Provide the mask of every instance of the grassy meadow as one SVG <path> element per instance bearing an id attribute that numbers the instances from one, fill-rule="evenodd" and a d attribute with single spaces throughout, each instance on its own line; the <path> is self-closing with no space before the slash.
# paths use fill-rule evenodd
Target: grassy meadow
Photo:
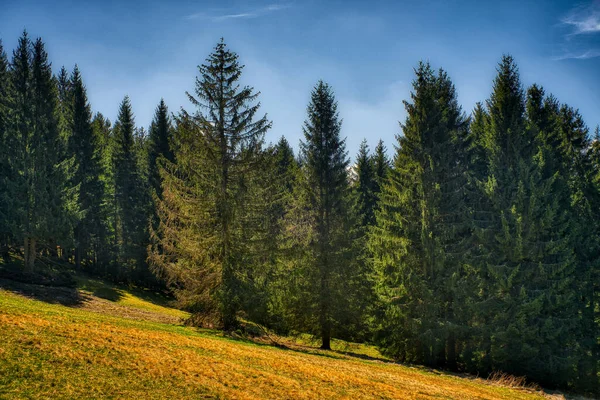
<path id="1" fill-rule="evenodd" d="M 333 351 L 320 351 L 307 337 L 258 339 L 253 341 L 244 338 L 224 337 L 221 332 L 182 326 L 187 313 L 169 307 L 169 301 L 154 293 L 114 286 L 101 281 L 79 277 L 76 302 L 51 302 L 39 295 L 34 285 L 21 285 L 18 289 L 3 282 L 0 291 L 0 398 L 13 399 L 79 398 L 158 399 L 166 398 L 275 399 L 312 399 L 335 398 L 358 399 L 535 399 L 547 397 L 542 392 L 503 386 L 495 382 L 396 364 L 382 357 L 374 347 L 335 341 Z"/>

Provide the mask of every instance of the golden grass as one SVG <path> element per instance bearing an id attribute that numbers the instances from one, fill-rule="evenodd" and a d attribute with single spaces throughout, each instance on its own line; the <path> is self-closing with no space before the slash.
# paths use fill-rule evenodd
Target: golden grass
<path id="1" fill-rule="evenodd" d="M 196 330 L 192 328 L 98 313 L 82 308 L 72 308 L 40 302 L 0 290 L 0 398 L 137 398 L 141 399 L 208 398 L 252 399 L 257 398 L 310 399 L 336 398 L 357 399 L 369 398 L 390 399 L 528 399 L 543 398 L 539 393 L 496 386 L 477 379 L 467 379 L 379 361 L 363 360 L 337 352 L 287 350 L 223 337 L 217 332 Z"/>
<path id="2" fill-rule="evenodd" d="M 164 298 L 164 297 L 149 290 L 134 288 L 130 288 L 123 286 L 108 283 L 99 279 L 92 278 L 79 274 L 76 278 L 80 292 L 84 294 L 91 295 L 105 299 L 109 299 L 113 304 L 173 317 L 176 319 L 185 319 L 190 315 L 185 312 L 169 306 L 168 302 Z"/>

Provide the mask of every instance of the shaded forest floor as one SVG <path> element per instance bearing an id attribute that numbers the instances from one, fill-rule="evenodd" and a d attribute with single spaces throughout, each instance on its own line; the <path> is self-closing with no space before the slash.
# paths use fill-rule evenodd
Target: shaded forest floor
<path id="1" fill-rule="evenodd" d="M 170 300 L 157 293 L 118 286 L 84 276 L 76 276 L 76 287 L 52 287 L 20 283 L 0 278 L 0 398 L 233 398 L 237 399 L 272 398 L 314 399 L 319 398 L 444 399 L 512 399 L 565 398 L 559 394 L 551 395 L 530 389 L 508 387 L 481 379 L 396 364 L 385 359 L 371 346 L 335 341 L 333 351 L 321 351 L 306 337 L 287 338 L 268 336 L 250 340 L 242 337 L 224 336 L 221 332 L 182 326 L 187 313 L 170 307 Z"/>

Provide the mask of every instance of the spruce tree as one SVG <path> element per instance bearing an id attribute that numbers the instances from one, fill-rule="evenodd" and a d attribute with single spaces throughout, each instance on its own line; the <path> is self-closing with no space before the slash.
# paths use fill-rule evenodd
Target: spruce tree
<path id="1" fill-rule="evenodd" d="M 82 214 L 74 228 L 75 262 L 77 268 L 81 268 L 82 260 L 95 267 L 97 266 L 98 254 L 106 237 L 104 221 L 105 217 L 105 211 L 103 207 L 104 193 L 104 186 L 100 179 L 102 174 L 101 155 L 97 139 L 93 131 L 91 109 L 87 99 L 86 89 L 83 83 L 79 69 L 75 66 L 70 81 L 71 90 L 67 97 L 70 101 L 70 111 L 71 119 L 69 123 L 70 132 L 68 138 L 69 153 L 74 159 L 74 172 L 71 178 L 71 185 L 78 188 L 78 209 Z"/>
<path id="2" fill-rule="evenodd" d="M 159 161 L 162 156 L 167 160 L 173 162 L 174 158 L 173 152 L 171 148 L 171 143 L 172 129 L 170 117 L 168 113 L 168 108 L 162 98 L 156 109 L 154 118 L 149 131 L 148 146 L 148 166 L 149 182 L 153 191 L 153 195 L 162 196 L 159 169 Z"/>
<path id="3" fill-rule="evenodd" d="M 385 307 L 385 313 L 380 322 L 382 329 L 379 335 L 383 351 L 401 360 L 455 368 L 457 356 L 458 315 L 461 301 L 459 288 L 465 286 L 460 258 L 465 249 L 462 238 L 469 236 L 469 226 L 465 223 L 467 211 L 464 199 L 467 183 L 465 176 L 466 165 L 457 164 L 456 154 L 461 152 L 460 144 L 466 133 L 466 120 L 457 101 L 455 90 L 445 72 L 434 73 L 429 64 L 421 63 L 416 71 L 410 102 L 404 102 L 408 115 L 403 126 L 403 135 L 398 137 L 399 144 L 392 171 L 382 192 L 376 226 L 372 231 L 369 245 L 373 255 L 378 278 L 378 294 Z"/>
<path id="4" fill-rule="evenodd" d="M 115 216 L 115 244 L 118 249 L 118 255 L 119 265 L 127 269 L 120 272 L 120 279 L 127 278 L 132 280 L 143 267 L 145 250 L 144 241 L 146 225 L 144 205 L 142 200 L 143 185 L 138 167 L 134 135 L 135 129 L 134 118 L 129 97 L 125 96 L 121 104 L 114 130 L 112 159 L 114 186 L 114 195 L 113 212 Z"/>
<path id="5" fill-rule="evenodd" d="M 92 130 L 97 146 L 97 150 L 99 154 L 100 168 L 101 173 L 99 177 L 102 187 L 103 197 L 101 200 L 104 213 L 104 234 L 106 235 L 101 242 L 101 247 L 98 251 L 98 264 L 103 267 L 101 271 L 97 271 L 107 277 L 114 277 L 118 276 L 117 252 L 116 241 L 116 217 L 114 175 L 112 160 L 112 154 L 115 146 L 111 122 L 100 113 L 96 113 L 92 121 Z"/>
<path id="6" fill-rule="evenodd" d="M 243 68 L 239 63 L 237 54 L 227 49 L 222 39 L 204 64 L 200 66 L 194 94 L 188 93 L 188 97 L 197 110 L 191 114 L 183 110 L 176 119 L 175 144 L 174 152 L 176 164 L 166 161 L 163 176 L 163 199 L 159 204 L 160 225 L 154 239 L 159 242 L 154 246 L 151 258 L 156 269 L 173 285 L 177 286 L 176 295 L 199 318 L 213 316 L 226 331 L 238 325 L 238 312 L 242 310 L 247 298 L 246 280 L 253 272 L 254 259 L 252 238 L 252 208 L 262 200 L 256 197 L 256 186 L 251 182 L 262 166 L 262 148 L 265 132 L 272 126 L 265 116 L 255 119 L 260 106 L 256 101 L 258 94 L 250 86 L 240 87 L 239 83 Z M 178 225 L 178 232 L 172 229 Z"/>
<path id="7" fill-rule="evenodd" d="M 387 174 L 391 167 L 391 163 L 387 154 L 387 149 L 384 144 L 383 140 L 379 140 L 377 145 L 373 157 L 374 169 L 376 180 L 375 178 L 374 193 L 378 196 L 381 191 L 384 184 L 387 178 Z"/>
<path id="8" fill-rule="evenodd" d="M 300 225 L 294 229 L 300 230 L 304 236 L 302 251 L 304 255 L 299 261 L 303 264 L 305 293 L 303 300 L 308 322 L 315 325 L 310 329 L 319 334 L 322 342 L 321 348 L 330 350 L 332 333 L 336 327 L 344 302 L 342 296 L 343 280 L 349 272 L 350 257 L 349 228 L 353 225 L 350 220 L 349 185 L 347 169 L 349 162 L 345 146 L 345 139 L 340 138 L 341 124 L 333 91 L 325 82 L 319 81 L 311 93 L 311 100 L 307 108 L 308 115 L 303 128 L 305 140 L 300 143 L 301 176 L 298 199 L 305 202 L 298 209 L 306 216 L 300 217 Z"/>
<path id="9" fill-rule="evenodd" d="M 487 332 L 483 341 L 488 368 L 498 369 L 548 382 L 560 375 L 566 381 L 572 373 L 572 330 L 577 324 L 574 281 L 575 262 L 570 231 L 569 210 L 565 209 L 569 195 L 563 180 L 557 172 L 557 161 L 550 148 L 537 139 L 548 136 L 540 93 L 536 90 L 530 92 L 527 108 L 516 65 L 510 56 L 504 56 L 499 66 L 491 97 L 487 102 L 488 116 L 484 144 L 488 158 L 488 178 L 484 185 L 488 219 L 482 244 L 487 254 L 486 269 L 481 281 L 486 294 L 482 300 Z"/>
<path id="10" fill-rule="evenodd" d="M 551 97 L 546 99 L 544 104 L 548 118 L 552 120 L 554 133 L 548 143 L 549 150 L 553 152 L 558 162 L 557 168 L 568 186 L 570 195 L 564 207 L 569 210 L 570 228 L 569 234 L 577 261 L 576 278 L 576 300 L 581 320 L 581 324 L 576 334 L 578 352 L 575 355 L 577 359 L 577 376 L 574 384 L 579 388 L 596 394 L 600 389 L 600 379 L 598 375 L 600 354 L 599 327 L 598 287 L 600 266 L 600 226 L 589 221 L 597 221 L 600 217 L 600 198 L 596 182 L 598 170 L 598 160 L 597 142 L 590 140 L 589 130 L 578 111 L 566 105 L 559 105 L 557 100 Z"/>
<path id="11" fill-rule="evenodd" d="M 0 254 L 7 262 L 9 254 L 9 248 L 11 243 L 8 225 L 9 218 L 7 192 L 7 184 L 11 173 L 9 159 L 8 137 L 10 124 L 11 95 L 9 68 L 9 62 L 1 40 L 0 41 Z"/>
<path id="12" fill-rule="evenodd" d="M 73 118 L 72 113 L 73 94 L 72 83 L 67 70 L 63 65 L 56 78 L 58 98 L 58 108 L 59 130 L 62 137 L 65 143 L 68 143 L 69 137 L 71 133 L 71 123 Z"/>
<path id="13" fill-rule="evenodd" d="M 356 180 L 354 183 L 354 188 L 357 205 L 357 212 L 360 223 L 363 227 L 371 226 L 374 222 L 375 218 L 375 210 L 377 199 L 376 194 L 377 186 L 377 179 L 374 162 L 370 154 L 366 140 L 363 140 L 360 145 L 355 168 Z"/>
<path id="14" fill-rule="evenodd" d="M 56 115 L 56 89 L 46 51 L 40 38 L 32 45 L 25 31 L 19 41 L 19 45 L 14 52 L 10 72 L 13 90 L 13 116 L 7 139 L 8 162 L 11 166 L 11 174 L 7 181 L 7 190 L 6 197 L 9 203 L 7 208 L 11 210 L 8 225 L 13 236 L 21 240 L 24 246 L 25 271 L 33 272 L 35 260 L 41 246 L 51 243 L 67 235 L 75 208 L 72 191 L 68 189 L 66 172 L 68 168 L 67 161 L 61 162 L 60 156 L 63 152 Z"/>

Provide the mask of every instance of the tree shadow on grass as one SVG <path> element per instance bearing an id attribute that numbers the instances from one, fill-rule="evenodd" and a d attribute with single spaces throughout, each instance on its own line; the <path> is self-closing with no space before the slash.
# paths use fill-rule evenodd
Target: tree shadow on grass
<path id="1" fill-rule="evenodd" d="M 82 295 L 76 288 L 66 287 L 57 287 L 26 283 L 0 278 L 0 288 L 20 295 L 51 304 L 58 304 L 71 307 L 82 305 L 86 300 L 86 296 Z"/>
<path id="2" fill-rule="evenodd" d="M 109 287 L 99 287 L 92 292 L 93 296 L 114 302 L 118 302 L 123 296 L 122 291 Z"/>
<path id="3" fill-rule="evenodd" d="M 316 346 L 304 345 L 290 342 L 289 344 L 285 340 L 281 340 L 274 339 L 268 336 L 256 336 L 256 337 L 234 334 L 236 333 L 225 333 L 223 337 L 227 339 L 254 345 L 269 347 L 275 347 L 281 350 L 313 355 L 333 359 L 342 359 L 355 358 L 369 361 L 389 363 L 393 363 L 393 361 L 380 357 L 375 357 L 346 350 L 323 350 Z"/>

